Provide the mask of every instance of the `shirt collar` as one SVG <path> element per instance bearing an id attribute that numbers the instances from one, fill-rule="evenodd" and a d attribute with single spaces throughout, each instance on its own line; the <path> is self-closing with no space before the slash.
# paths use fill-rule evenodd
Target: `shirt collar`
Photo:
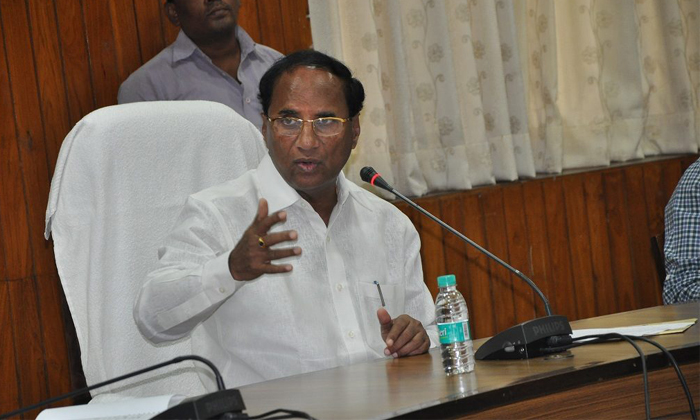
<path id="1" fill-rule="evenodd" d="M 173 62 L 177 62 L 188 58 L 196 51 L 200 49 L 196 45 L 184 32 L 185 31 L 180 30 L 178 35 L 173 45 Z"/>
<path id="2" fill-rule="evenodd" d="M 257 169 L 258 183 L 261 195 L 264 198 L 268 201 L 268 212 L 270 214 L 288 207 L 303 198 L 288 184 L 277 170 L 268 153 L 264 156 Z M 364 191 L 359 187 L 347 179 L 342 171 L 338 175 L 336 183 L 337 187 L 338 201 L 336 205 L 342 207 L 348 198 L 351 197 L 368 210 L 372 211 L 372 207 L 369 202 Z"/>
<path id="3" fill-rule="evenodd" d="M 190 38 L 181 29 L 173 45 L 173 61 L 177 62 L 188 58 L 197 51 L 203 56 L 208 58 Z M 239 26 L 237 26 L 235 30 L 241 51 L 241 62 L 243 62 L 250 54 L 254 52 L 257 45 L 244 29 Z"/>
<path id="4" fill-rule="evenodd" d="M 257 173 L 260 195 L 268 201 L 268 212 L 270 214 L 288 207 L 292 205 L 302 198 L 284 179 L 277 170 L 269 155 L 265 154 L 257 169 Z"/>
<path id="5" fill-rule="evenodd" d="M 236 30 L 236 36 L 239 42 L 239 46 L 241 51 L 241 62 L 245 61 L 249 54 L 253 53 L 255 50 L 257 45 L 254 41 L 244 29 L 237 25 Z"/>
<path id="6" fill-rule="evenodd" d="M 341 171 L 338 177 L 339 193 L 339 202 L 344 202 L 348 197 L 352 197 L 356 202 L 372 212 L 374 211 L 368 197 L 367 191 L 347 179 L 342 171 Z"/>

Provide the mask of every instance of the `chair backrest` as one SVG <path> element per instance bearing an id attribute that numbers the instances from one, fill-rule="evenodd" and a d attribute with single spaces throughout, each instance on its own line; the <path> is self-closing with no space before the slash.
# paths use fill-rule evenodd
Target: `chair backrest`
<path id="1" fill-rule="evenodd" d="M 663 231 L 662 233 L 656 235 L 651 238 L 651 247 L 658 278 L 662 289 L 666 276 L 665 263 L 664 248 L 665 235 Z"/>
<path id="2" fill-rule="evenodd" d="M 132 310 L 135 298 L 147 274 L 157 263 L 157 248 L 171 228 L 187 196 L 192 193 L 240 175 L 258 164 L 266 152 L 260 131 L 227 106 L 207 101 L 137 102 L 103 108 L 86 116 L 76 125 L 63 142 L 52 181 L 46 217 L 45 237 L 53 236 L 56 263 L 81 349 L 81 360 L 88 385 L 102 381 L 192 352 L 188 338 L 168 345 L 153 345 L 142 337 L 133 320 Z M 196 395 L 205 391 L 195 371 L 205 371 L 205 367 L 190 365 L 173 366 L 95 392 L 116 392 L 133 396 L 172 394 Z"/>

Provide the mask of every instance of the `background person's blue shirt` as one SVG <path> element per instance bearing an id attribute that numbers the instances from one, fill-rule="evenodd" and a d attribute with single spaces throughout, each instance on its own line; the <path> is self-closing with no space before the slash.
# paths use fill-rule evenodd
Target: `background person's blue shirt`
<path id="1" fill-rule="evenodd" d="M 700 158 L 687 169 L 678 184 L 665 210 L 665 232 L 664 251 L 667 276 L 664 283 L 663 294 L 664 303 L 668 304 L 700 300 Z"/>

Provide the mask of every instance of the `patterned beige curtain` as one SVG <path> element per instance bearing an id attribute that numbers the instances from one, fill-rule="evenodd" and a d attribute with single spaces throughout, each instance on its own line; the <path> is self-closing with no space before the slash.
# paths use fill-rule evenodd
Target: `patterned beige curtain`
<path id="1" fill-rule="evenodd" d="M 371 164 L 402 192 L 416 196 L 439 190 L 458 189 L 533 176 L 537 173 L 558 173 L 564 169 L 597 166 L 664 153 L 697 152 L 700 138 L 700 0 L 309 0 L 314 46 L 346 62 L 364 84 L 368 95 L 363 113 L 361 141 L 346 168 L 349 179 L 358 180 L 359 168 Z"/>

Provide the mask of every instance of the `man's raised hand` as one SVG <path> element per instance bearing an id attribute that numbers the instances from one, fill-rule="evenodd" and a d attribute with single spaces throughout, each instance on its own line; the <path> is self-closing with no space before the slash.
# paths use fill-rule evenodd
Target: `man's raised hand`
<path id="1" fill-rule="evenodd" d="M 286 222 L 286 211 L 278 211 L 268 216 L 268 202 L 264 199 L 260 199 L 256 216 L 232 251 L 228 258 L 229 269 L 234 279 L 241 281 L 256 279 L 264 274 L 281 273 L 292 271 L 293 267 L 289 264 L 276 265 L 271 263 L 272 261 L 301 254 L 301 247 L 296 247 L 272 249 L 270 247 L 280 243 L 294 241 L 298 238 L 297 232 L 292 230 L 270 233 L 268 232 L 275 224 Z"/>

